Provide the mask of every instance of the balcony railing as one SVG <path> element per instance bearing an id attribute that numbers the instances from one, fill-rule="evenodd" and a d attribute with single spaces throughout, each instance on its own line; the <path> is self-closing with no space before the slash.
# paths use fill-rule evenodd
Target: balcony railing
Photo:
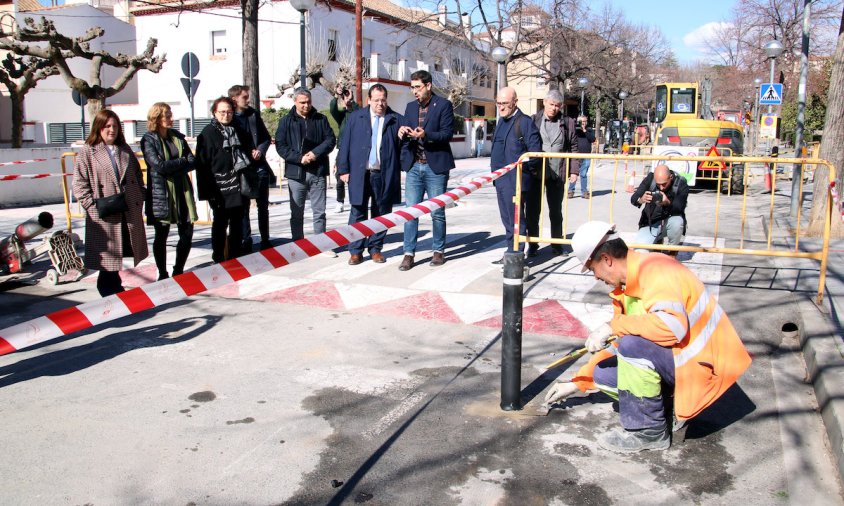
<path id="1" fill-rule="evenodd" d="M 389 79 L 395 80 L 399 80 L 399 67 L 397 63 L 384 61 L 380 62 L 381 68 L 379 68 L 379 77 L 385 77 Z"/>

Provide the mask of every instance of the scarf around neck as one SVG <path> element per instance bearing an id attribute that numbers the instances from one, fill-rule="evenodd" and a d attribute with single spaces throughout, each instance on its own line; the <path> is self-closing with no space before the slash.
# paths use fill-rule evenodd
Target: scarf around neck
<path id="1" fill-rule="evenodd" d="M 216 129 L 220 132 L 223 138 L 223 149 L 229 151 L 232 158 L 234 170 L 239 172 L 248 167 L 250 164 L 243 151 L 237 134 L 233 126 L 229 125 L 224 125 L 215 119 L 212 123 Z"/>

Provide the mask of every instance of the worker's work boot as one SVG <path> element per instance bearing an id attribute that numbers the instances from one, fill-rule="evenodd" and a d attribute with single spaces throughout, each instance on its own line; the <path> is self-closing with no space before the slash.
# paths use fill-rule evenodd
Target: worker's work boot
<path id="1" fill-rule="evenodd" d="M 602 448 L 619 453 L 636 453 L 645 450 L 664 450 L 670 448 L 670 436 L 668 430 L 661 428 L 644 429 L 632 431 L 618 428 L 607 432 L 598 437 L 598 443 Z"/>

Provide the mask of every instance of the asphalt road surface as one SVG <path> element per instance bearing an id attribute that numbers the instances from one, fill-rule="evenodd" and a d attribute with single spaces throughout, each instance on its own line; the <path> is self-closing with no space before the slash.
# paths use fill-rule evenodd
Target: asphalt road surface
<path id="1" fill-rule="evenodd" d="M 607 287 L 582 273 L 575 258 L 552 257 L 547 247 L 531 262 L 531 279 L 526 283 L 522 379 L 525 410 L 510 413 L 499 410 L 501 270 L 489 261 L 499 258 L 504 245 L 493 188 L 483 188 L 447 211 L 449 235 L 446 265 L 429 268 L 430 218 L 422 218 L 418 266 L 400 273 L 401 229 L 388 234 L 385 264 L 346 265 L 347 252 L 335 258 L 320 256 L 232 285 L 5 356 L 0 357 L 0 413 L 4 422 L 0 476 L 3 504 L 305 504 L 442 505 L 769 504 L 842 504 L 841 488 L 796 338 L 782 331 L 785 324 L 799 321 L 795 297 L 813 289 L 810 271 L 785 269 L 765 258 L 683 253 L 680 258 L 713 289 L 754 357 L 753 365 L 732 390 L 691 424 L 683 441 L 675 441 L 670 450 L 623 456 L 598 448 L 595 436 L 618 425 L 617 406 L 601 393 L 574 399 L 547 413 L 538 408 L 546 388 L 558 377 L 570 376 L 580 363 L 549 373 L 543 366 L 582 344 L 589 330 L 609 319 Z M 55 286 L 25 283 L 43 275 L 44 260 L 31 266 L 31 275 L 2 283 L 0 328 L 98 297 L 92 277 Z M 701 192 L 692 197 L 689 241 L 711 241 L 711 225 L 703 222 L 714 206 L 715 193 Z M 611 195 L 604 189 L 592 200 L 575 199 L 570 204 L 568 229 L 608 211 Z M 272 231 L 281 238 L 289 232 L 286 191 L 273 190 Z M 629 237 L 639 216 L 623 192 L 614 200 L 615 220 Z M 189 268 L 210 261 L 209 227 L 198 227 Z M 125 279 L 129 285 L 149 282 L 156 274 L 149 260 Z M 483 171 L 484 160 L 462 160 L 452 181 Z M 2 231 L 19 218 L 40 209 L 0 210 Z M 601 171 L 593 183 L 598 191 L 611 185 Z M 329 227 L 345 222 L 348 214 L 330 214 Z M 738 223 L 722 223 L 724 237 Z"/>

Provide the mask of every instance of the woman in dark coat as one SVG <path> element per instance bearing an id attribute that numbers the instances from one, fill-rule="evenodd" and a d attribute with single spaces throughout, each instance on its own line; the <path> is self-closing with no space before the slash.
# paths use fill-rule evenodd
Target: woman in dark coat
<path id="1" fill-rule="evenodd" d="M 148 186 L 146 201 L 147 224 L 154 227 L 153 255 L 159 272 L 158 280 L 169 277 L 166 265 L 166 244 L 171 224 L 176 224 L 179 238 L 176 248 L 176 257 L 172 273 L 174 276 L 182 273 L 190 250 L 193 233 L 193 224 L 197 219 L 196 207 L 192 185 L 187 173 L 195 169 L 194 156 L 183 135 L 173 128 L 172 111 L 168 104 L 160 102 L 153 105 L 148 113 L 147 130 L 140 143 L 147 166 Z"/>
<path id="2" fill-rule="evenodd" d="M 90 133 L 75 160 L 73 184 L 74 195 L 86 212 L 84 267 L 99 271 L 97 287 L 101 297 L 124 291 L 118 270 L 122 268 L 124 257 L 133 257 L 135 267 L 149 255 L 143 218 L 143 208 L 145 191 L 139 162 L 131 148 L 126 143 L 118 116 L 110 110 L 101 110 L 95 115 Z M 99 214 L 96 201 L 123 192 L 126 210 L 103 217 Z"/>
<path id="3" fill-rule="evenodd" d="M 212 226 L 212 260 L 217 263 L 239 256 L 242 242 L 242 222 L 244 207 L 239 178 L 239 172 L 246 169 L 251 162 L 249 156 L 252 150 L 251 136 L 241 130 L 232 123 L 235 105 L 229 97 L 220 97 L 214 101 L 211 110 L 214 117 L 211 123 L 204 128 L 197 140 L 196 154 L 197 184 L 199 200 L 207 200 L 213 211 Z"/>

